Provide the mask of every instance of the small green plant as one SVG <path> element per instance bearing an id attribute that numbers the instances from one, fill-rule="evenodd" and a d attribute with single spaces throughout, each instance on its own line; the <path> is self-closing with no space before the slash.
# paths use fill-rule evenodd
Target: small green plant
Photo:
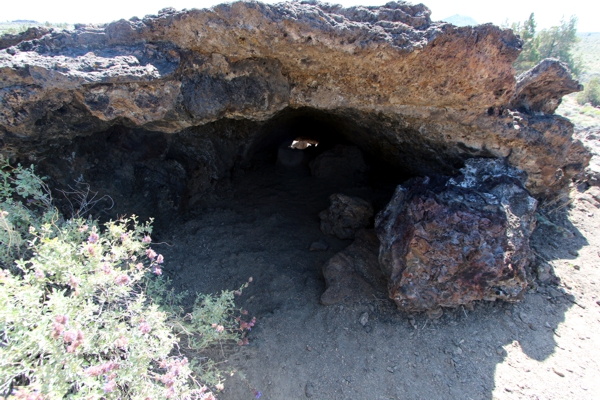
<path id="1" fill-rule="evenodd" d="M 151 248 L 151 223 L 140 223 L 134 215 L 101 225 L 92 219 L 62 219 L 52 205 L 50 193 L 44 182 L 34 174 L 34 168 L 12 167 L 2 159 L 0 171 L 0 389 L 0 398 L 47 399 L 71 398 L 76 399 L 215 399 L 208 385 L 219 391 L 223 386 L 221 375 L 209 360 L 189 362 L 177 349 L 180 337 L 185 336 L 193 351 L 199 352 L 220 341 L 230 341 L 247 344 L 245 334 L 256 320 L 244 321 L 235 309 L 234 292 L 226 291 L 219 296 L 199 295 L 192 313 L 184 314 L 180 304 L 185 293 L 176 294 L 161 277 L 164 257 Z"/>
<path id="2" fill-rule="evenodd" d="M 577 102 L 581 105 L 588 103 L 595 107 L 600 107 L 600 82 L 598 78 L 593 78 L 584 86 L 584 90 L 578 93 L 576 97 Z"/>

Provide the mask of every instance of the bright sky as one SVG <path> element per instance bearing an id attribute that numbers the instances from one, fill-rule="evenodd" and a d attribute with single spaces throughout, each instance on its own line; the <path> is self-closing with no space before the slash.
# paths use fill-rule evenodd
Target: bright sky
<path id="1" fill-rule="evenodd" d="M 500 24 L 507 20 L 520 21 L 527 19 L 530 13 L 534 11 L 539 29 L 558 24 L 563 16 L 567 18 L 576 14 L 579 20 L 578 32 L 600 32 L 600 0 L 504 0 L 500 1 L 468 0 L 422 0 L 432 11 L 432 19 L 437 20 L 457 14 L 469 16 L 481 23 L 490 22 Z M 88 1 L 76 0 L 4 0 L 0 10 L 0 21 L 10 21 L 20 19 L 36 20 L 40 22 L 95 23 L 109 22 L 123 18 L 128 19 L 134 16 L 142 17 L 148 14 L 155 14 L 160 9 L 171 6 L 177 9 L 205 8 L 224 2 L 220 0 L 145 0 L 141 1 L 115 0 Z M 339 3 L 346 6 L 357 5 L 383 5 L 388 0 L 332 0 L 331 3 Z M 280 0 L 267 0 L 266 3 L 276 3 Z"/>

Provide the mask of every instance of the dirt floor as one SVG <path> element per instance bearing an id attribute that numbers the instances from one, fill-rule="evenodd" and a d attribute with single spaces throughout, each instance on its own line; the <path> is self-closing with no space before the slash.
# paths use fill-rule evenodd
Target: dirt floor
<path id="1" fill-rule="evenodd" d="M 218 395 L 221 400 L 254 399 L 253 389 L 260 391 L 263 399 L 572 399 L 600 398 L 599 360 L 600 352 L 600 234 L 600 203 L 587 192 L 573 191 L 573 204 L 550 214 L 548 222 L 539 224 L 532 241 L 536 253 L 553 267 L 558 284 L 534 283 L 522 302 L 517 304 L 481 302 L 472 309 L 447 309 L 439 320 L 430 320 L 424 315 L 406 315 L 396 311 L 394 304 L 383 296 L 348 305 L 323 306 L 318 301 L 325 288 L 321 268 L 328 259 L 351 243 L 320 233 L 318 213 L 328 206 L 328 195 L 338 192 L 370 199 L 379 210 L 390 197 L 394 186 L 386 185 L 340 187 L 337 183 L 311 177 L 307 167 L 287 168 L 264 162 L 236 175 L 228 189 L 222 190 L 212 206 L 194 211 L 184 223 L 159 234 L 169 245 L 159 246 L 167 261 L 165 271 L 178 289 L 204 293 L 238 288 L 251 276 L 254 281 L 239 299 L 239 305 L 258 318 L 250 337 L 250 345 L 229 350 L 223 365 L 239 372 L 226 379 L 225 390 Z M 309 245 L 323 239 L 329 246 L 328 251 L 310 252 Z"/>

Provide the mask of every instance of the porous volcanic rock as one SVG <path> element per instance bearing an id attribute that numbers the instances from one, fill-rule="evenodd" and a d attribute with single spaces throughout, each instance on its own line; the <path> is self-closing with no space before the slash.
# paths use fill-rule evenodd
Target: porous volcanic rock
<path id="1" fill-rule="evenodd" d="M 539 112 L 549 114 L 553 114 L 562 101 L 562 97 L 567 94 L 583 90 L 583 86 L 573 78 L 567 65 L 556 59 L 543 59 L 538 65 L 537 65 L 517 77 L 517 83 L 514 96 L 510 103 L 510 107 L 525 112 Z"/>
<path id="2" fill-rule="evenodd" d="M 362 228 L 366 228 L 370 223 L 374 213 L 372 205 L 367 201 L 357 197 L 353 197 L 342 194 L 334 194 L 329 197 L 331 203 L 329 207 L 318 214 L 321 221 L 321 231 L 327 235 L 334 235 L 341 239 L 349 239 L 354 238 L 356 231 Z"/>
<path id="3" fill-rule="evenodd" d="M 451 179 L 435 178 L 418 178 L 398 187 L 391 202 L 376 218 L 376 230 L 381 243 L 379 258 L 381 267 L 388 280 L 389 295 L 403 312 L 424 311 L 444 307 L 455 307 L 479 300 L 500 300 L 514 301 L 520 299 L 527 286 L 525 269 L 533 258 L 528 239 L 535 226 L 535 213 L 537 202 L 523 187 L 524 173 L 507 166 L 500 160 L 470 159 L 459 177 Z"/>
<path id="4" fill-rule="evenodd" d="M 73 137 L 105 133 L 116 127 L 144 132 L 179 134 L 178 139 L 160 139 L 177 149 L 184 147 L 176 141 L 187 140 L 187 147 L 180 152 L 198 159 L 185 160 L 186 176 L 206 179 L 193 185 L 211 190 L 212 183 L 228 175 L 235 164 L 248 160 L 264 138 L 268 122 L 292 113 L 322 113 L 341 128 L 346 140 L 360 147 L 365 154 L 412 174 L 456 174 L 466 159 L 474 157 L 499 157 L 528 174 L 526 186 L 536 196 L 554 196 L 584 169 L 590 155 L 572 137 L 573 126 L 567 119 L 547 114 L 534 115 L 508 109 L 517 89 L 512 64 L 521 50 L 522 41 L 509 30 L 488 24 L 464 27 L 431 21 L 426 6 L 394 1 L 380 7 L 344 7 L 311 1 L 292 2 L 270 5 L 250 1 L 219 5 L 209 9 L 178 11 L 170 8 L 140 19 L 122 20 L 100 26 L 78 26 L 75 31 L 42 31 L 16 38 L 3 39 L 7 48 L 0 51 L 0 138 L 3 154 L 19 159 L 37 160 L 58 157 L 56 149 L 64 148 Z M 555 103 L 556 92 L 547 93 L 545 86 L 529 85 L 527 97 L 543 112 L 550 110 L 544 102 Z M 549 73 L 547 82 L 563 78 Z M 60 154 L 61 161 L 69 158 L 70 154 Z"/>
<path id="5" fill-rule="evenodd" d="M 327 288 L 320 298 L 321 304 L 326 305 L 357 302 L 368 298 L 372 295 L 380 295 L 386 291 L 386 281 L 378 265 L 379 240 L 373 230 L 361 229 L 356 234 L 356 238 L 350 246 L 333 256 L 323 267 L 323 274 Z"/>

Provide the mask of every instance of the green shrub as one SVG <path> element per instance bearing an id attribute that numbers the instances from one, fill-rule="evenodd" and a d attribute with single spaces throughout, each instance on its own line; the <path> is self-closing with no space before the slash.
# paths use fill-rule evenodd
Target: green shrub
<path id="1" fill-rule="evenodd" d="M 578 93 L 576 98 L 577 102 L 581 105 L 588 103 L 595 107 L 600 107 L 600 82 L 598 78 L 593 78 L 586 84 L 583 91 Z"/>
<path id="2" fill-rule="evenodd" d="M 2 163 L 0 179 L 0 250 L 0 396 L 33 399 L 83 398 L 88 399 L 144 399 L 177 398 L 214 399 L 205 382 L 222 389 L 221 376 L 212 369 L 212 363 L 190 362 L 175 350 L 180 336 L 185 335 L 195 351 L 201 351 L 217 341 L 228 340 L 246 344 L 245 333 L 255 321 L 245 322 L 236 314 L 232 291 L 224 292 L 219 296 L 200 295 L 192 312 L 184 316 L 178 304 L 182 297 L 167 289 L 168 282 L 160 279 L 164 258 L 150 247 L 151 224 L 140 223 L 135 216 L 109 222 L 101 227 L 96 221 L 80 219 L 63 220 L 51 204 L 51 198 L 45 184 L 34 173 L 33 167 L 12 169 L 7 163 Z"/>

